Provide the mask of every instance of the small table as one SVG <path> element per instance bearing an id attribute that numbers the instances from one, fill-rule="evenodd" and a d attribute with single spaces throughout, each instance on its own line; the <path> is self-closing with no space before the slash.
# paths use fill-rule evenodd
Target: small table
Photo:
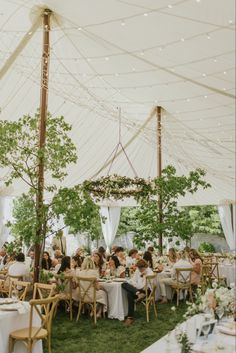
<path id="1" fill-rule="evenodd" d="M 29 306 L 25 313 L 20 314 L 18 311 L 4 311 L 0 310 L 0 343 L 1 341 L 0 352 L 3 353 L 8 353 L 8 347 L 9 337 L 10 333 L 16 330 L 28 327 L 29 325 L 29 315 L 30 311 Z M 26 347 L 23 343 L 19 341 L 15 343 L 14 349 L 14 353 L 26 353 Z M 34 345 L 33 353 L 43 353 L 42 344 L 42 339 Z M 33 326 L 40 326 L 40 320 L 39 316 L 35 313 L 33 320 Z"/>

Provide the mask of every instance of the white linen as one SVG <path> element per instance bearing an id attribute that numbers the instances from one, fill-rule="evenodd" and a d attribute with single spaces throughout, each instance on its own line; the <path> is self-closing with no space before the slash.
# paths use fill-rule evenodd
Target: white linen
<path id="1" fill-rule="evenodd" d="M 235 217 L 235 203 L 233 204 L 226 201 L 218 206 L 218 210 L 222 226 L 226 240 L 229 246 L 230 250 L 235 250 L 236 245 L 235 244 L 236 236 Z"/>
<path id="2" fill-rule="evenodd" d="M 150 346 L 145 349 L 140 353 L 158 353 L 156 352 L 165 353 L 181 353 L 180 347 L 177 343 L 174 336 L 174 330 L 173 330 Z M 232 349 L 235 345 L 235 337 L 222 334 L 217 332 L 209 335 L 208 338 L 207 345 L 211 346 L 212 350 L 206 350 L 209 352 L 216 352 L 216 346 L 219 341 L 224 345 L 224 349 L 221 349 L 220 352 L 225 353 L 235 353 L 234 348 Z M 199 337 L 196 342 L 196 346 L 201 347 L 204 340 L 204 337 Z M 186 330 L 188 326 L 188 321 L 181 324 L 181 329 Z M 196 326 L 199 329 L 199 322 L 197 319 Z M 196 315 L 195 318 L 199 317 L 199 315 Z M 192 320 L 192 318 L 188 320 Z"/>
<path id="3" fill-rule="evenodd" d="M 110 283 L 106 282 L 102 282 L 101 285 L 107 293 L 108 297 L 108 318 L 113 319 L 117 319 L 121 321 L 123 321 L 128 312 L 128 307 L 127 296 L 125 292 L 121 287 L 122 283 L 118 282 L 112 282 Z"/>
<path id="4" fill-rule="evenodd" d="M 226 277 L 227 285 L 228 286 L 230 286 L 231 283 L 236 283 L 236 265 L 226 264 L 220 264 L 219 267 L 219 275 L 223 277 Z"/>
<path id="5" fill-rule="evenodd" d="M 19 313 L 19 311 L 0 311 L 0 353 L 8 353 L 8 345 L 9 337 L 10 333 L 16 330 L 28 327 L 29 325 L 29 305 L 27 311 L 27 304 L 29 303 L 24 303 L 24 313 Z M 25 345 L 21 342 L 17 342 L 13 353 L 26 353 L 26 349 Z M 42 342 L 41 340 L 36 343 L 33 350 L 33 353 L 43 353 L 42 346 Z M 40 326 L 40 318 L 36 313 L 33 318 L 33 326 Z"/>
<path id="6" fill-rule="evenodd" d="M 21 276 L 25 278 L 25 277 L 29 276 L 29 269 L 27 265 L 23 262 L 19 262 L 17 261 L 13 263 L 12 263 L 10 267 L 9 266 L 8 274 L 11 276 Z"/>
<path id="7" fill-rule="evenodd" d="M 100 208 L 100 213 L 102 230 L 104 238 L 107 248 L 107 252 L 109 252 L 117 231 L 119 224 L 121 208 L 119 207 L 107 207 L 103 206 L 101 207 Z"/>

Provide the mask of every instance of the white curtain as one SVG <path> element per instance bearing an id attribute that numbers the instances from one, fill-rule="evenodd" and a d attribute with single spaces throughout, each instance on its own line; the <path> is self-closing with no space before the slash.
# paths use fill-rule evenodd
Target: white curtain
<path id="1" fill-rule="evenodd" d="M 230 250 L 235 250 L 236 246 L 235 243 L 236 239 L 235 218 L 235 203 L 233 203 L 233 204 L 228 201 L 224 201 L 218 206 L 218 210 L 222 226 L 226 240 L 229 246 Z"/>
<path id="2" fill-rule="evenodd" d="M 107 252 L 110 252 L 110 248 L 115 238 L 116 233 L 119 225 L 120 216 L 121 208 L 119 207 L 111 207 L 104 206 L 100 207 L 100 213 L 102 230 L 106 246 L 107 246 Z"/>

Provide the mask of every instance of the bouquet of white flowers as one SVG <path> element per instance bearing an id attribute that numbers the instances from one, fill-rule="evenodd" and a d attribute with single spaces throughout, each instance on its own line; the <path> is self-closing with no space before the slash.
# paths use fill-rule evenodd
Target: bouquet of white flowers
<path id="1" fill-rule="evenodd" d="M 204 295 L 201 294 L 201 289 L 198 287 L 195 298 L 195 303 L 188 303 L 188 307 L 187 311 L 184 316 L 187 318 L 194 315 L 199 313 L 203 313 L 209 310 L 213 310 L 215 313 L 216 308 L 221 307 L 225 313 L 232 314 L 236 314 L 236 288 L 234 287 L 229 289 L 225 287 L 219 286 L 215 280 L 212 286 L 213 288 L 206 291 Z"/>

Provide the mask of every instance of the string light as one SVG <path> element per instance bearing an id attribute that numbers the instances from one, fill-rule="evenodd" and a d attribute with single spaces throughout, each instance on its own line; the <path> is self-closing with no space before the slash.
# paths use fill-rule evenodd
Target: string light
<path id="1" fill-rule="evenodd" d="M 143 16 L 146 17 L 148 16 L 148 13 L 144 13 Z"/>
<path id="2" fill-rule="evenodd" d="M 105 60 L 108 61 L 109 61 L 109 57 L 105 57 Z"/>
<path id="3" fill-rule="evenodd" d="M 207 35 L 207 39 L 210 40 L 211 38 L 211 37 L 208 33 Z"/>
<path id="4" fill-rule="evenodd" d="M 229 25 L 230 24 L 233 24 L 233 20 L 229 19 L 231 20 L 228 20 Z"/>
<path id="5" fill-rule="evenodd" d="M 226 75 L 227 73 L 228 72 L 224 71 L 223 74 Z"/>
<path id="6" fill-rule="evenodd" d="M 123 20 L 121 23 L 121 26 L 125 26 L 125 22 Z"/>
<path id="7" fill-rule="evenodd" d="M 76 28 L 80 31 L 82 31 L 82 28 L 80 27 Z"/>
<path id="8" fill-rule="evenodd" d="M 206 77 L 206 74 L 204 73 L 201 75 L 204 77 Z"/>
<path id="9" fill-rule="evenodd" d="M 204 98 L 207 99 L 209 97 L 206 95 L 204 95 Z"/>
<path id="10" fill-rule="evenodd" d="M 181 41 L 184 42 L 186 40 L 183 38 L 181 38 Z"/>
<path id="11" fill-rule="evenodd" d="M 170 3 L 168 6 L 169 9 L 172 9 L 173 7 Z"/>

